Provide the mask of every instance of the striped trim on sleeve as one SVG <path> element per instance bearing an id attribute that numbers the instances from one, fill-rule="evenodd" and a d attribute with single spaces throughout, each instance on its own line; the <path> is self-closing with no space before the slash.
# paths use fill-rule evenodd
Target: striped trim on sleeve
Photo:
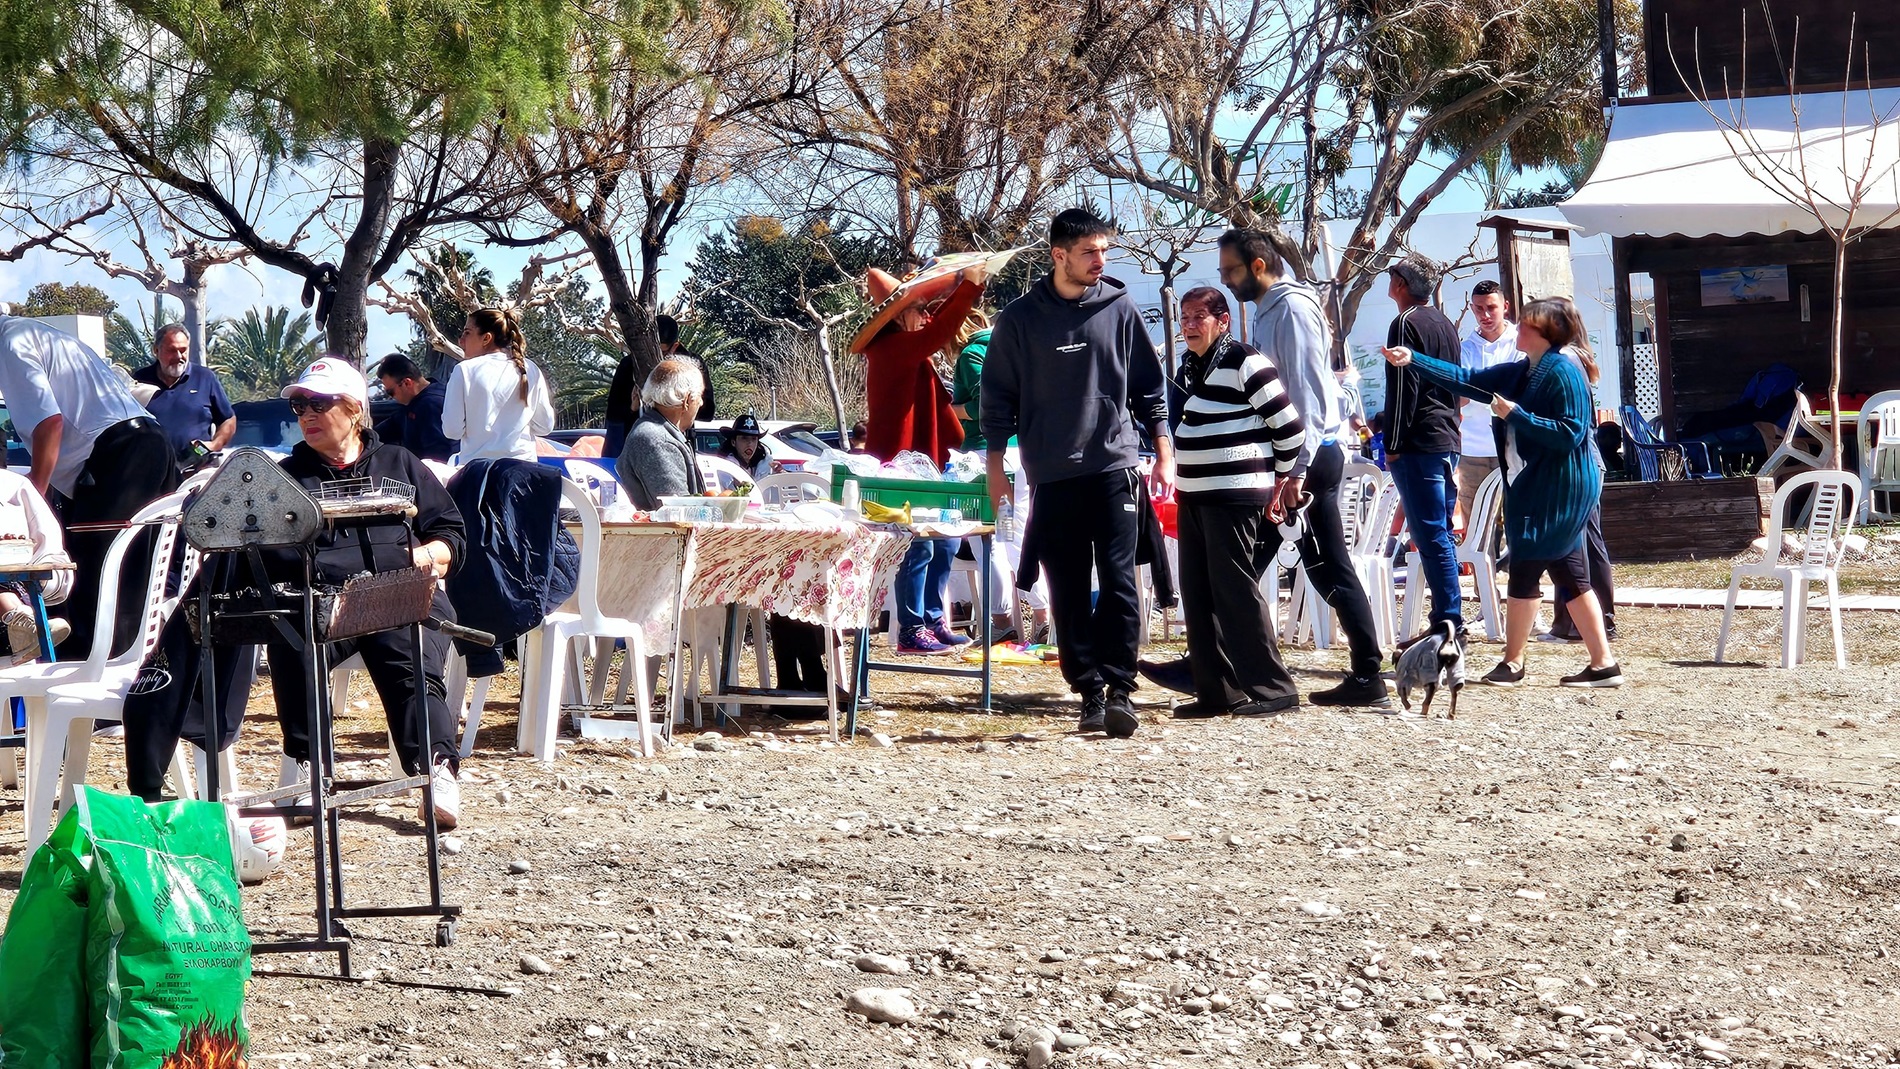
<path id="1" fill-rule="evenodd" d="M 1266 502 L 1276 477 L 1293 471 L 1305 430 L 1270 361 L 1255 350 L 1224 336 L 1200 384 L 1187 401 L 1175 437 L 1178 488 L 1181 493 L 1236 502 Z"/>

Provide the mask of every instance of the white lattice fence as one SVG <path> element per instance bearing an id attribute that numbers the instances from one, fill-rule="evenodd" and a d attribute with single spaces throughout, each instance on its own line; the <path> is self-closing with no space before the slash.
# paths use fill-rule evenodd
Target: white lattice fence
<path id="1" fill-rule="evenodd" d="M 1642 416 L 1653 421 L 1661 415 L 1659 370 L 1657 361 L 1656 346 L 1652 343 L 1640 343 L 1633 346 L 1635 380 L 1632 401 Z"/>

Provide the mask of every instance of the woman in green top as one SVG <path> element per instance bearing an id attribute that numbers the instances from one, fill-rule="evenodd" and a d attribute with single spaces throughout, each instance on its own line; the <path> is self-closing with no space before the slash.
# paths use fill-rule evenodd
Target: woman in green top
<path id="1" fill-rule="evenodd" d="M 951 393 L 951 410 L 961 424 L 964 434 L 961 450 L 974 452 L 982 451 L 987 448 L 979 419 L 979 402 L 981 390 L 981 375 L 991 331 L 987 315 L 978 308 L 968 316 L 954 343 L 954 366 Z"/>

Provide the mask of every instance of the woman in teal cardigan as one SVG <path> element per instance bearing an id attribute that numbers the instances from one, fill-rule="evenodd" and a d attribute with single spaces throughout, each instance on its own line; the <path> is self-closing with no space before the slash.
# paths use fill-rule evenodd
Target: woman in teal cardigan
<path id="1" fill-rule="evenodd" d="M 1590 585 L 1583 530 L 1601 492 L 1601 476 L 1590 437 L 1594 414 L 1589 384 L 1579 360 L 1563 350 L 1585 351 L 1586 335 L 1574 303 L 1561 297 L 1530 301 L 1519 316 L 1517 345 L 1526 359 L 1474 371 L 1418 354 L 1402 346 L 1382 350 L 1389 363 L 1399 367 L 1413 365 L 1429 377 L 1474 400 L 1488 402 L 1505 429 L 1504 468 L 1507 476 L 1504 510 L 1510 553 L 1504 660 L 1482 679 L 1487 684 L 1513 687 L 1524 680 L 1524 654 L 1542 597 L 1541 576 L 1549 570 L 1581 593 L 1568 606 L 1591 659 L 1586 669 L 1560 681 L 1570 687 L 1614 687 L 1622 685 L 1624 676 L 1610 648 L 1600 607 Z"/>

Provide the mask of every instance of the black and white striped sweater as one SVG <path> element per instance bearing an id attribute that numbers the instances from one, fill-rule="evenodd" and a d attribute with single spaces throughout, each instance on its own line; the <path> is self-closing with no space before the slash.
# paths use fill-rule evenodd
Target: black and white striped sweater
<path id="1" fill-rule="evenodd" d="M 1292 471 L 1304 438 L 1304 426 L 1285 393 L 1274 366 L 1259 352 L 1223 334 L 1206 363 L 1206 369 L 1186 403 L 1174 439 L 1177 464 L 1177 488 L 1186 500 L 1202 504 L 1267 504 L 1277 476 Z"/>

